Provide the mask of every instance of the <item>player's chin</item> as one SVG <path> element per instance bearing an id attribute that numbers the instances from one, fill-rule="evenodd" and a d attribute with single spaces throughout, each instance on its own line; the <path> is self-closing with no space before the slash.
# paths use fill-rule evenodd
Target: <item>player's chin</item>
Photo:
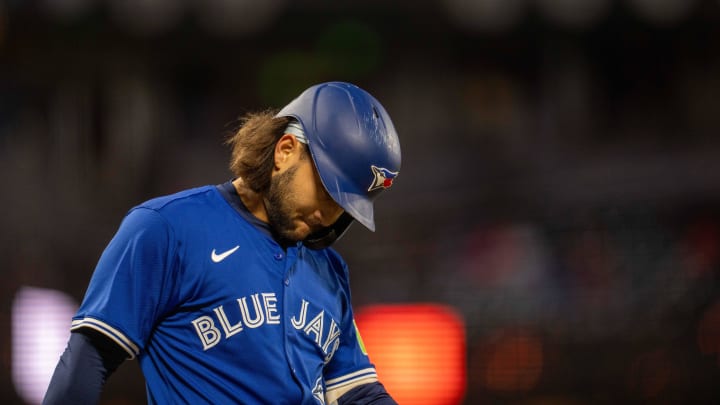
<path id="1" fill-rule="evenodd" d="M 300 221 L 295 231 L 297 238 L 296 240 L 305 240 L 313 231 L 313 230 L 307 223 Z"/>
<path id="2" fill-rule="evenodd" d="M 280 232 L 284 239 L 297 242 L 304 240 L 311 234 L 312 230 L 306 223 L 301 221 L 297 221 L 292 229 L 286 229 L 282 232 Z"/>

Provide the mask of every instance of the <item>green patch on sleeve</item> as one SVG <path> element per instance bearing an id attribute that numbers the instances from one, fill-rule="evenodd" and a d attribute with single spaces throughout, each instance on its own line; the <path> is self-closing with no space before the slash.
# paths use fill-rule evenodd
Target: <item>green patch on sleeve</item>
<path id="1" fill-rule="evenodd" d="M 355 329 L 356 334 L 359 345 L 363 354 L 367 356 L 368 354 L 365 346 L 363 341 L 356 323 L 355 324 L 355 320 L 353 320 L 353 324 Z"/>

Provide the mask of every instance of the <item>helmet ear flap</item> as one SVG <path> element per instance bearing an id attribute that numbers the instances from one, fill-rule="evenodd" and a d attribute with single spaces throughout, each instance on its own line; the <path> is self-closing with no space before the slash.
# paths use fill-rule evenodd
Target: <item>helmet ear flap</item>
<path id="1" fill-rule="evenodd" d="M 342 237 L 352 223 L 354 219 L 345 211 L 334 224 L 310 235 L 302 243 L 307 247 L 314 250 L 320 250 L 328 247 L 341 237 Z"/>

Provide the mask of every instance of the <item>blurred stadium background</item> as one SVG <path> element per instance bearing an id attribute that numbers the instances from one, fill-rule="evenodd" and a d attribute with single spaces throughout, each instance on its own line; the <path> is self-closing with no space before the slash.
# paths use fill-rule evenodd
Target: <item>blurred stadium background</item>
<path id="1" fill-rule="evenodd" d="M 431 337 L 420 343 L 400 339 L 392 353 L 409 344 L 429 344 L 415 369 L 426 368 L 432 379 L 408 381 L 422 397 L 432 398 L 430 391 L 454 390 L 444 404 L 720 404 L 720 115 L 720 0 L 448 0 L 335 2 L 316 0 L 0 0 L 0 263 L 3 279 L 0 285 L 0 401 L 7 404 L 35 404 L 61 350 L 71 314 L 82 297 L 97 258 L 129 207 L 152 196 L 229 179 L 224 138 L 242 112 L 282 106 L 308 85 L 327 80 L 352 81 L 379 97 L 394 119 L 403 147 L 403 169 L 393 190 L 378 200 L 377 234 L 356 226 L 337 245 L 351 268 L 355 307 L 367 324 L 379 313 L 391 312 L 389 327 L 367 326 L 369 340 L 393 330 Z M 113 375 L 102 398 L 105 404 L 145 404 L 143 380 L 136 362 L 130 362 Z M 415 312 L 427 309 L 450 316 L 450 326 L 422 327 L 427 319 Z M 461 346 L 462 360 L 429 355 Z M 378 368 L 389 375 L 396 360 Z"/>

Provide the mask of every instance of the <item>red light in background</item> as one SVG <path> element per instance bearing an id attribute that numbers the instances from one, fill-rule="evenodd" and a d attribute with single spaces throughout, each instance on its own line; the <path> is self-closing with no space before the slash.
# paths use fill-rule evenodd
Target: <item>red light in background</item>
<path id="1" fill-rule="evenodd" d="M 401 404 L 424 405 L 460 405 L 465 393 L 466 383 L 466 347 L 464 325 L 461 316 L 448 306 L 427 303 L 398 305 L 375 305 L 362 308 L 356 314 L 356 322 L 362 338 L 371 360 L 375 364 L 380 380 L 396 401 Z"/>

